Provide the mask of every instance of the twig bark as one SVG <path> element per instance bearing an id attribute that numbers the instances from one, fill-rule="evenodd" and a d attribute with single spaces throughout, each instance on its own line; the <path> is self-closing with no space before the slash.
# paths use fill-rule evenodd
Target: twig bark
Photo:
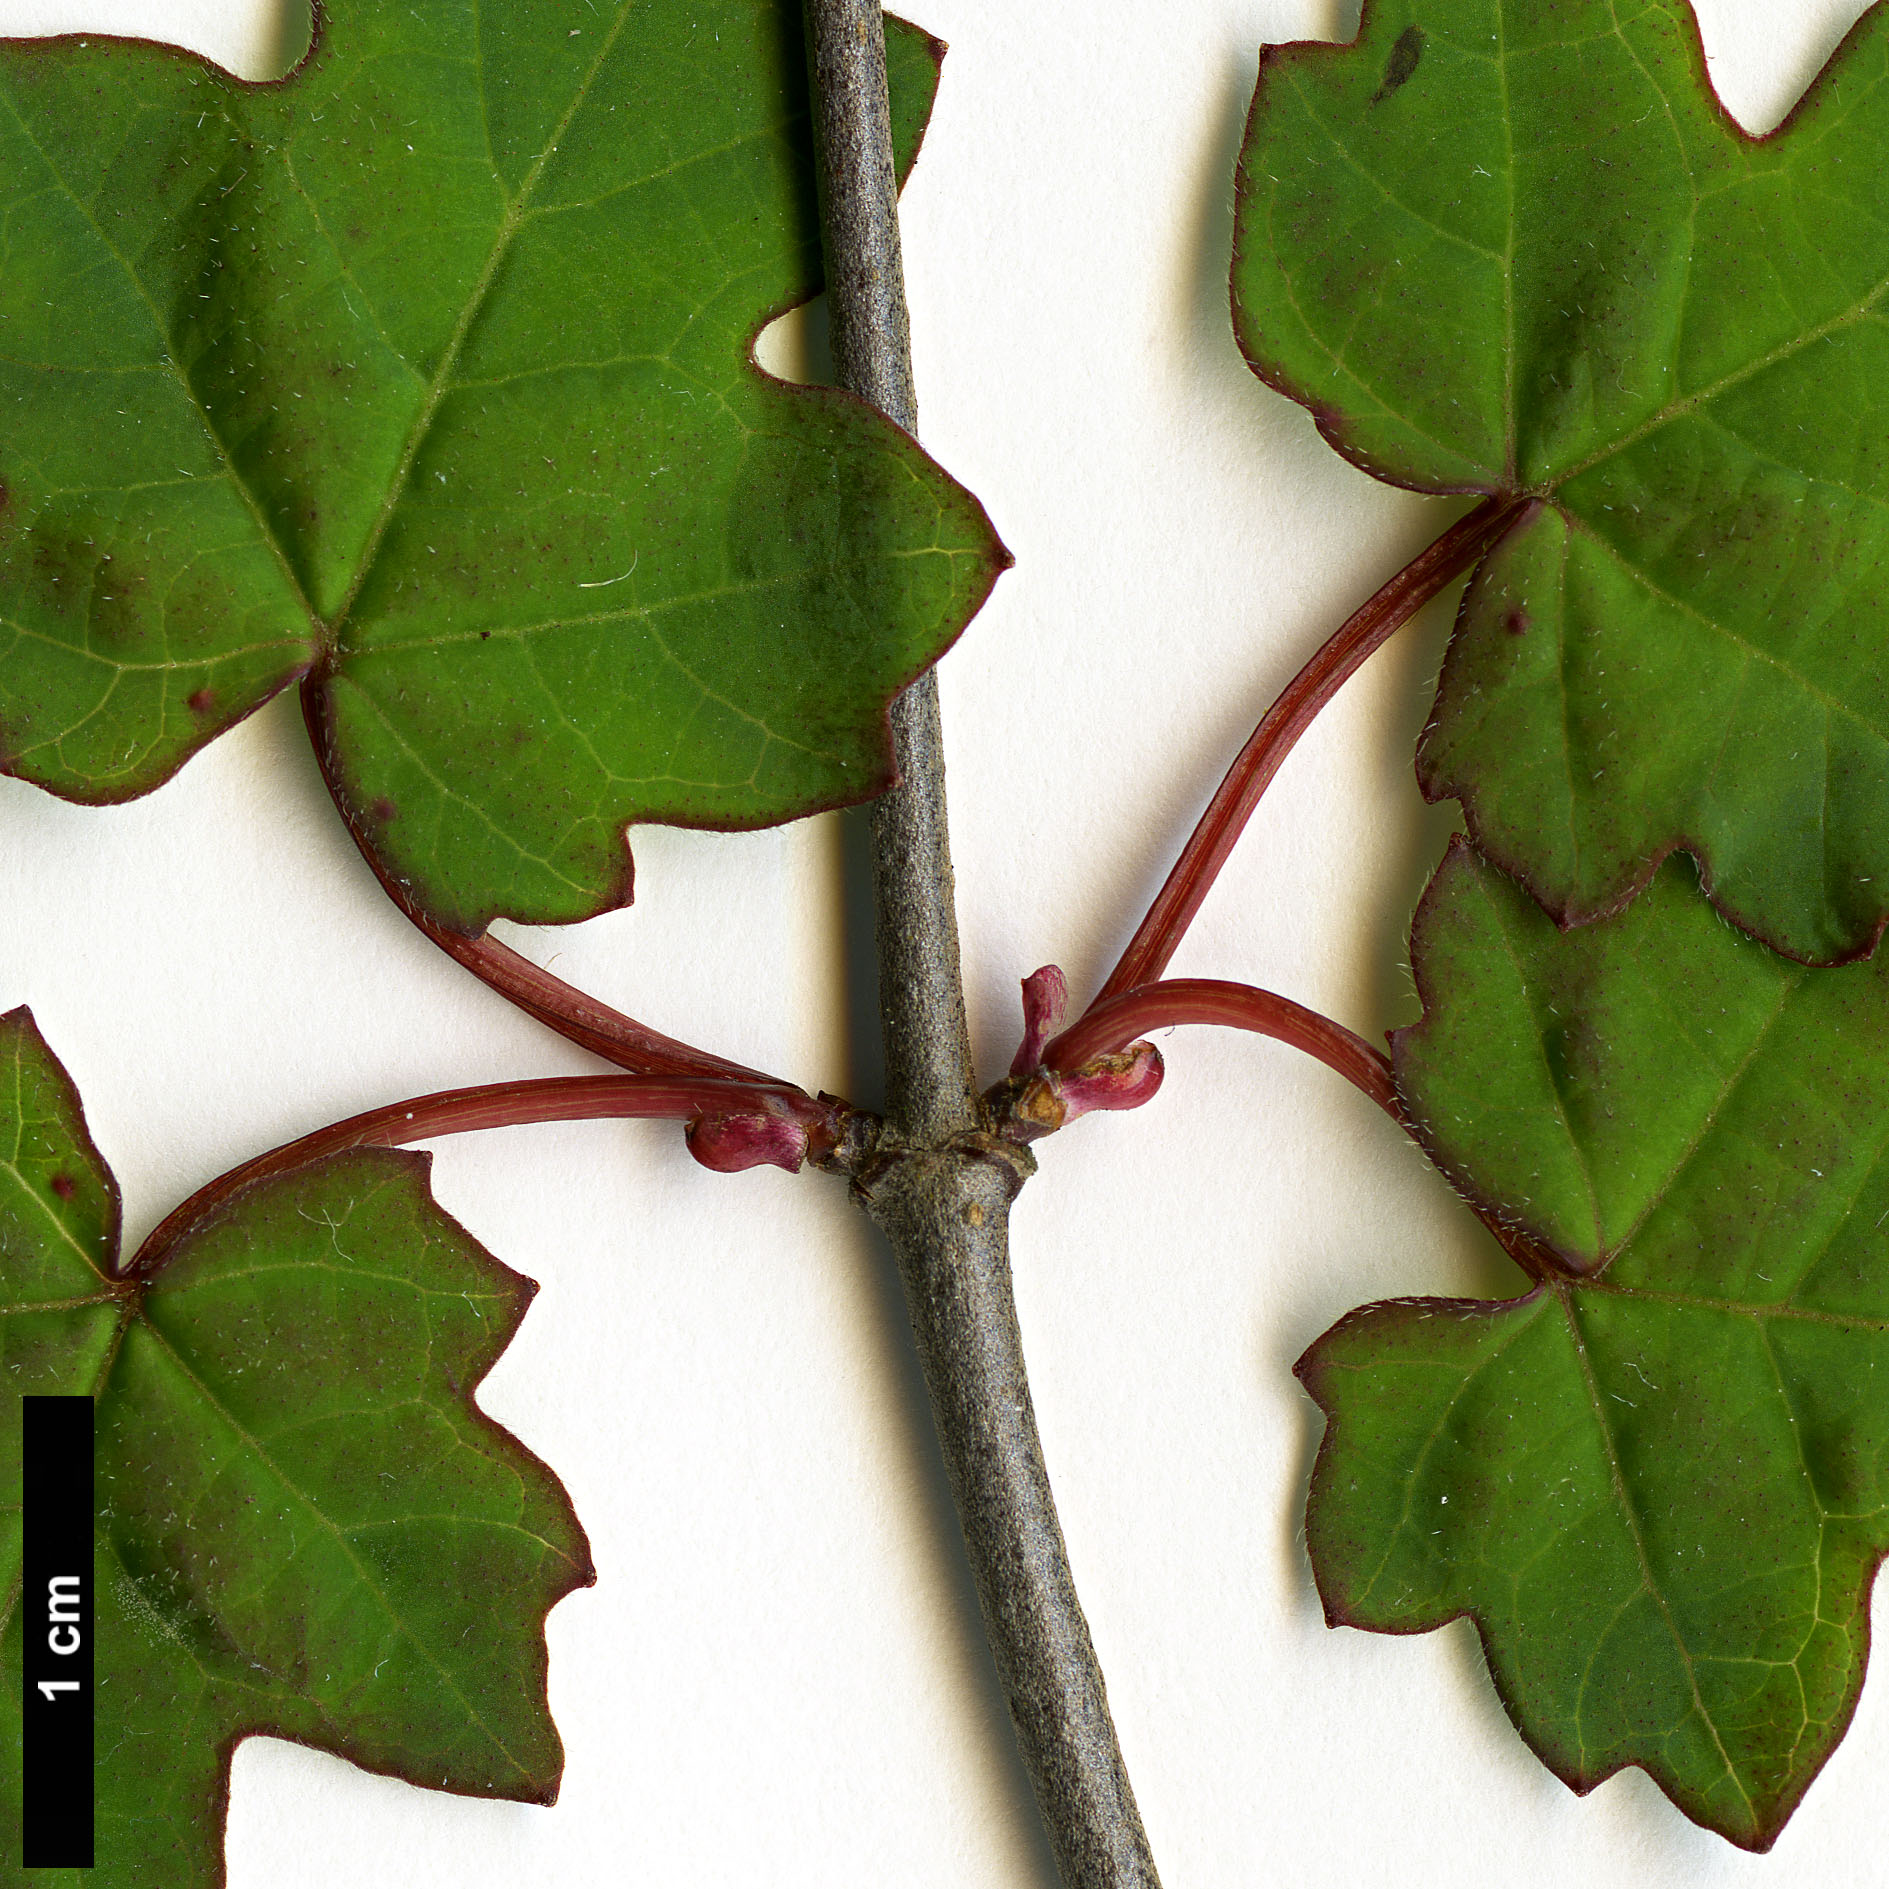
<path id="1" fill-rule="evenodd" d="M 875 884 L 881 1015 L 887 1071 L 887 1119 L 876 1158 L 856 1176 L 857 1193 L 895 1252 L 983 1616 L 1022 1752 L 1067 1889 L 1157 1889 L 1158 1881 L 1121 1757 L 1043 1464 L 1014 1308 L 1007 1233 L 1010 1202 L 1034 1166 L 1027 1152 L 993 1135 L 980 1110 L 965 1024 L 945 805 L 943 749 L 935 680 L 929 673 L 895 704 L 890 718 L 900 782 L 874 809 Z M 869 400 L 909 432 L 916 431 L 879 0 L 805 0 L 832 343 L 841 385 Z"/>

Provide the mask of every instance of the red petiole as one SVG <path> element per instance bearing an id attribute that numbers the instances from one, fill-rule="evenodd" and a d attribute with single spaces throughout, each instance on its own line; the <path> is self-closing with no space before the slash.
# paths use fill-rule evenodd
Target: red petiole
<path id="1" fill-rule="evenodd" d="M 1414 1137 L 1416 1131 L 1397 1094 L 1390 1060 L 1359 1036 L 1328 1018 L 1275 993 L 1251 986 L 1214 980 L 1180 979 L 1156 982 L 1096 1003 L 1079 1022 L 1050 1041 L 1043 1050 L 1043 1067 L 1065 1076 L 1157 1029 L 1183 1024 L 1211 1024 L 1243 1029 L 1274 1038 L 1310 1054 L 1354 1084 Z M 1529 1276 L 1538 1281 L 1567 1276 L 1568 1268 L 1545 1246 L 1505 1223 L 1491 1207 L 1466 1194 L 1465 1202 Z"/>
<path id="2" fill-rule="evenodd" d="M 788 1089 L 793 1085 L 659 1033 L 575 988 L 486 933 L 470 937 L 437 923 L 413 904 L 404 887 L 390 876 L 357 827 L 346 797 L 328 763 L 330 747 L 314 675 L 304 681 L 302 699 L 305 722 L 335 805 L 388 898 L 428 939 L 501 996 L 573 1042 L 632 1074 L 696 1076 Z"/>
<path id="3" fill-rule="evenodd" d="M 1408 1128 L 1387 1058 L 1337 1022 L 1273 992 L 1228 981 L 1160 978 L 1262 797 L 1293 747 L 1346 680 L 1407 620 L 1496 546 L 1527 502 L 1499 494 L 1488 498 L 1439 537 L 1350 617 L 1310 659 L 1267 712 L 1234 762 L 1118 964 L 1081 1020 L 1043 1045 L 1043 1010 L 1060 1010 L 1061 976 L 1050 966 L 1024 985 L 1028 1028 L 1018 1061 L 1066 1078 L 1158 1028 L 1185 1023 L 1208 1023 L 1249 1030 L 1290 1044 L 1322 1060 Z M 1034 986 L 1054 972 L 1054 988 Z"/>
<path id="4" fill-rule="evenodd" d="M 231 1170 L 177 1208 L 148 1238 L 128 1270 L 148 1273 L 191 1225 L 243 1187 L 350 1148 L 401 1145 L 470 1130 L 553 1120 L 661 1117 L 686 1121 L 697 1156 L 711 1166 L 745 1166 L 767 1158 L 789 1166 L 781 1141 L 834 1138 L 836 1108 L 772 1077 L 663 1035 L 565 983 L 489 934 L 468 938 L 430 920 L 382 879 L 390 898 L 431 941 L 500 995 L 581 1046 L 633 1073 L 487 1085 L 418 1098 L 339 1122 Z M 1492 496 L 1445 533 L 1356 612 L 1304 667 L 1263 718 L 1218 790 L 1118 966 L 1084 1017 L 1043 1047 L 1042 1067 L 1070 1075 L 1156 1029 L 1184 1023 L 1211 1023 L 1266 1034 L 1313 1054 L 1404 1123 L 1387 1058 L 1343 1026 L 1274 992 L 1218 980 L 1158 980 L 1261 797 L 1293 746 L 1346 679 L 1417 610 L 1494 546 L 1519 509 L 1515 500 Z"/>
<path id="5" fill-rule="evenodd" d="M 1526 502 L 1499 495 L 1490 497 L 1455 524 L 1368 600 L 1309 660 L 1261 720 L 1212 799 L 1152 906 L 1096 999 L 1097 1004 L 1155 982 L 1165 968 L 1264 793 L 1290 751 L 1342 685 L 1378 647 L 1440 591 L 1486 555 L 1507 530 Z"/>
<path id="6" fill-rule="evenodd" d="M 428 938 L 497 993 L 576 1044 L 631 1073 L 655 1075 L 692 1075 L 784 1089 L 791 1086 L 776 1078 L 663 1035 L 568 984 L 487 933 L 471 939 L 445 929 L 403 904 L 401 909 Z"/>
<path id="7" fill-rule="evenodd" d="M 660 1075 L 555 1078 L 486 1085 L 437 1093 L 375 1109 L 331 1125 L 261 1155 L 221 1175 L 179 1206 L 148 1236 L 126 1271 L 139 1276 L 154 1271 L 179 1238 L 219 1205 L 248 1186 L 348 1150 L 367 1147 L 395 1147 L 457 1133 L 540 1122 L 627 1118 L 680 1120 L 688 1123 L 761 1120 L 797 1124 L 804 1133 L 831 1134 L 834 1109 L 793 1089 L 696 1076 Z"/>
<path id="8" fill-rule="evenodd" d="M 183 1235 L 243 1188 L 353 1148 L 401 1146 L 450 1134 L 548 1121 L 637 1118 L 681 1120 L 694 1158 L 714 1170 L 731 1172 L 766 1163 L 796 1169 L 807 1156 L 824 1160 L 841 1140 L 846 1105 L 812 1098 L 796 1086 L 656 1032 L 564 982 L 487 933 L 467 938 L 424 915 L 385 874 L 370 847 L 363 854 L 391 901 L 432 942 L 512 1004 L 630 1074 L 511 1082 L 441 1092 L 376 1109 L 328 1126 L 231 1169 L 182 1203 L 148 1236 L 124 1274 L 143 1277 L 157 1268 Z M 318 753 L 325 752 L 313 696 L 305 691 L 304 706 Z"/>
<path id="9" fill-rule="evenodd" d="M 1156 982 L 1098 1001 L 1077 1023 L 1051 1040 L 1043 1052 L 1044 1067 L 1071 1074 L 1094 1058 L 1121 1049 L 1151 1031 L 1180 1024 L 1215 1024 L 1269 1036 L 1313 1055 L 1347 1079 L 1403 1125 L 1407 1122 L 1395 1092 L 1389 1060 L 1363 1039 L 1332 1020 L 1276 993 L 1237 983 L 1197 978 Z"/>

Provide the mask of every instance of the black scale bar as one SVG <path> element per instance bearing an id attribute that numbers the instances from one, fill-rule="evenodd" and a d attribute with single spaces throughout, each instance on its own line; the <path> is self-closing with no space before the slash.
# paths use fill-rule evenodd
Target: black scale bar
<path id="1" fill-rule="evenodd" d="M 28 1396 L 23 1399 L 23 1590 L 22 1862 L 25 1868 L 92 1868 L 94 1861 L 94 1713 L 93 1478 L 94 1406 L 90 1396 Z"/>

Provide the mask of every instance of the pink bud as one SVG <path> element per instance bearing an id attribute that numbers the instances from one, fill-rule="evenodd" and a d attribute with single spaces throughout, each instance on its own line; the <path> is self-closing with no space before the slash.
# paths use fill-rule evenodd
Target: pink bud
<path id="1" fill-rule="evenodd" d="M 1119 1052 L 1094 1058 L 1078 1072 L 1060 1077 L 1060 1098 L 1063 1104 L 1065 1123 L 1089 1112 L 1133 1109 L 1152 1099 L 1164 1079 L 1164 1063 L 1154 1044 L 1142 1040 Z"/>
<path id="2" fill-rule="evenodd" d="M 1154 1097 L 1164 1079 L 1164 1062 L 1152 1043 L 1140 1041 L 1119 1052 L 1097 1056 L 1071 1074 L 1041 1068 L 1026 1078 L 1015 1077 L 992 1094 L 1005 1096 L 1000 1132 L 1015 1142 L 1028 1143 L 1058 1130 L 1080 1116 L 1095 1111 L 1135 1109 Z"/>
<path id="3" fill-rule="evenodd" d="M 1052 964 L 1040 968 L 1021 982 L 1025 1028 L 1023 1038 L 1009 1073 L 1016 1078 L 1027 1076 L 1040 1065 L 1045 1044 L 1061 1023 L 1068 997 L 1066 979 L 1058 966 Z"/>
<path id="4" fill-rule="evenodd" d="M 742 1114 L 704 1115 L 691 1119 L 684 1130 L 689 1151 L 700 1164 L 716 1172 L 734 1173 L 767 1163 L 797 1173 L 807 1153 L 808 1138 L 805 1126 L 794 1118 L 765 1112 Z"/>

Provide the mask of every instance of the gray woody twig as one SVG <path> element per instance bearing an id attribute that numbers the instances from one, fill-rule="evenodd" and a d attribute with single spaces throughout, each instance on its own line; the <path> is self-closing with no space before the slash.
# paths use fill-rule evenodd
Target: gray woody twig
<path id="1" fill-rule="evenodd" d="M 877 1156 L 855 1181 L 860 1197 L 897 1255 L 940 1442 L 997 1668 L 1066 1889 L 1158 1889 L 1158 1881 L 1118 1746 L 1041 1455 L 1012 1295 L 1007 1226 L 1009 1205 L 1034 1165 L 1027 1153 L 991 1133 L 977 1097 L 964 1018 L 935 676 L 929 672 L 893 705 L 891 721 L 900 781 L 873 809 L 877 942 L 889 1105 Z M 911 433 L 916 427 L 887 98 L 882 20 L 875 0 L 805 0 L 821 209 L 834 353 L 841 385 L 867 399 Z"/>

